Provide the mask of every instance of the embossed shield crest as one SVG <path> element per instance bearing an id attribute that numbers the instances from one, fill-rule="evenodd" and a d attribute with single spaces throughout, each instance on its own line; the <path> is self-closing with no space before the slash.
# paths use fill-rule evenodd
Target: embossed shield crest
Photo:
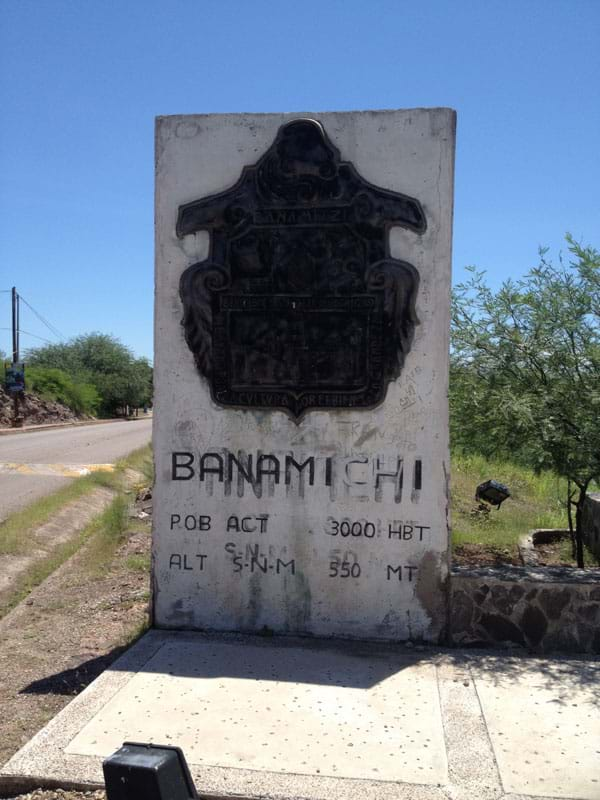
<path id="1" fill-rule="evenodd" d="M 202 230 L 210 231 L 209 259 L 187 267 L 180 281 L 185 336 L 200 372 L 210 383 L 212 398 L 220 406 L 283 409 L 297 419 L 309 409 L 372 408 L 384 400 L 388 383 L 399 375 L 417 323 L 414 309 L 420 276 L 411 264 L 389 257 L 389 228 L 397 224 L 422 234 L 427 226 L 423 211 L 417 199 L 373 186 L 362 178 L 350 162 L 343 161 L 318 121 L 300 118 L 281 127 L 272 145 L 256 164 L 244 168 L 237 184 L 225 191 L 179 207 L 177 233 L 179 237 Z"/>

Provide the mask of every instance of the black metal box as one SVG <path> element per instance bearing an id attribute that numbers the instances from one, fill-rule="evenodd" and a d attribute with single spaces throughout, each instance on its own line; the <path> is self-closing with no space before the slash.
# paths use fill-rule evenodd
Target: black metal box
<path id="1" fill-rule="evenodd" d="M 108 800 L 189 800 L 198 796 L 182 751 L 178 747 L 125 742 L 121 748 L 103 762 L 103 769 Z"/>

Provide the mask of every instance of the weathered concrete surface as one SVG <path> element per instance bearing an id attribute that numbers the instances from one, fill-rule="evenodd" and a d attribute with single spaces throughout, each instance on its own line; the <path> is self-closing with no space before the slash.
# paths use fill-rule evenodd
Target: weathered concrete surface
<path id="1" fill-rule="evenodd" d="M 344 113 L 182 116 L 158 118 L 156 136 L 156 258 L 154 447 L 156 467 L 154 534 L 154 612 L 159 627 L 257 631 L 264 627 L 281 632 L 336 636 L 439 641 L 446 629 L 448 560 L 447 499 L 448 440 L 447 376 L 454 135 L 455 113 L 449 109 Z M 284 412 L 217 407 L 184 339 L 179 283 L 183 270 L 209 256 L 209 237 L 206 231 L 177 238 L 175 227 L 179 206 L 233 187 L 244 167 L 255 163 L 271 145 L 281 125 L 303 116 L 317 119 L 339 152 L 371 184 L 418 199 L 428 224 L 423 235 L 397 226 L 389 230 L 389 255 L 414 265 L 420 277 L 416 301 L 418 325 L 400 377 L 389 384 L 384 402 L 372 410 L 340 409 L 308 412 L 298 423 Z M 251 456 L 255 470 L 258 459 L 267 457 L 270 474 L 248 480 L 241 472 Z M 199 469 L 204 455 L 212 472 L 203 475 Z M 295 460 L 286 473 L 287 457 Z"/>
<path id="2" fill-rule="evenodd" d="M 169 738 L 178 743 L 195 765 L 332 776 L 345 778 L 408 781 L 416 772 L 423 783 L 436 785 L 447 781 L 447 769 L 434 665 L 373 658 L 365 671 L 364 660 L 350 653 L 294 648 L 270 647 L 213 642 L 199 650 L 196 642 L 181 644 L 176 641 L 163 647 L 119 694 L 119 703 L 108 707 L 73 740 L 65 751 L 70 754 L 97 756 L 117 749 L 125 737 L 158 740 L 165 735 L 164 716 L 148 708 L 144 697 L 158 698 L 162 709 L 169 708 L 173 719 L 168 731 Z M 203 726 L 210 721 L 211 737 L 193 723 L 204 716 Z M 410 710 L 405 706 L 410 697 Z"/>
<path id="3" fill-rule="evenodd" d="M 482 651 L 462 652 L 427 648 L 411 649 L 383 644 L 315 641 L 152 631 L 90 686 L 0 770 L 0 791 L 26 789 L 36 785 L 91 786 L 102 783 L 101 761 L 127 739 L 182 745 L 201 796 L 288 798 L 406 798 L 417 800 L 516 800 L 521 797 L 598 800 L 600 783 L 600 703 L 597 692 L 600 668 L 597 660 L 521 658 Z"/>
<path id="4" fill-rule="evenodd" d="M 496 672 L 493 664 L 474 664 L 472 671 L 504 788 L 507 792 L 538 796 L 562 797 L 571 795 L 588 800 L 600 797 L 600 717 L 598 685 L 600 670 L 594 669 L 582 680 L 576 679 L 564 662 L 559 662 L 549 671 L 546 663 L 531 663 L 525 675 L 521 672 L 519 659 L 506 660 L 507 665 L 517 668 L 518 678 L 509 670 Z"/>

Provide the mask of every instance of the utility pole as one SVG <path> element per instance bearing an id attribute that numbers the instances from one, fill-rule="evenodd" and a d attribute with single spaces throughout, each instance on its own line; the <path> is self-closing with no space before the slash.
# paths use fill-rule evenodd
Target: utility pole
<path id="1" fill-rule="evenodd" d="M 12 287 L 12 332 L 13 354 L 12 361 L 16 364 L 19 360 L 19 296 L 16 290 L 16 287 Z"/>
<path id="2" fill-rule="evenodd" d="M 14 366 L 19 362 L 19 296 L 14 285 L 12 288 L 12 337 L 13 351 L 12 360 Z M 20 392 L 15 392 L 13 396 L 13 427 L 21 427 L 22 421 L 19 415 L 19 406 Z"/>

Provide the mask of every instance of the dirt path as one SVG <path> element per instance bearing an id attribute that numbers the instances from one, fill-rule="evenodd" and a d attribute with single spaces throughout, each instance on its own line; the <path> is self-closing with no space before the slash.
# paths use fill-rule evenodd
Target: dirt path
<path id="1" fill-rule="evenodd" d="M 20 604 L 0 621 L 0 765 L 4 763 L 64 706 L 116 658 L 147 622 L 150 527 L 148 521 L 134 520 L 123 544 L 117 549 L 108 566 L 100 575 L 94 573 L 89 557 L 93 539 L 49 577 Z"/>

